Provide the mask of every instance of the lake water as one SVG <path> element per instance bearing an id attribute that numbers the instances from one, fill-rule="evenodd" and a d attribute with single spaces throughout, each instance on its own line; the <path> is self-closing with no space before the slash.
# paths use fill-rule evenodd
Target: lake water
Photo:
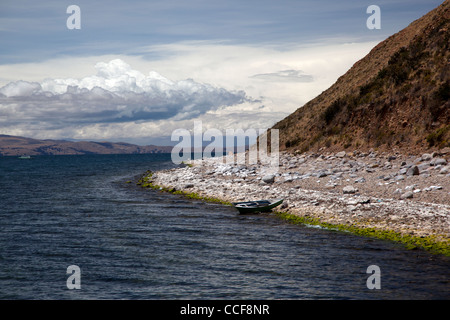
<path id="1" fill-rule="evenodd" d="M 23 160 L 13 157 L 0 157 L 0 299 L 450 299 L 450 259 L 418 250 L 408 251 L 399 244 L 357 236 L 347 233 L 290 224 L 271 214 L 240 216 L 233 207 L 206 203 L 152 190 L 140 189 L 135 183 L 136 178 L 147 170 L 155 170 L 173 167 L 169 154 L 134 155 L 37 156 L 30 160 Z M 67 267 L 76 264 L 80 269 L 80 289 L 69 290 Z M 372 265 L 379 266 L 381 288 L 369 290 L 367 268 Z"/>

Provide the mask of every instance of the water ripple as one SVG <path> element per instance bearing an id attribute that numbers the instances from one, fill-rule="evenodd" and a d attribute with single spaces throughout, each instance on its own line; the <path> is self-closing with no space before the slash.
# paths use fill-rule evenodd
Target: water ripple
<path id="1" fill-rule="evenodd" d="M 339 232 L 289 224 L 269 214 L 240 216 L 230 207 L 189 200 L 153 190 L 144 190 L 125 182 L 148 169 L 167 168 L 170 164 L 170 155 L 126 155 L 120 156 L 93 156 L 37 157 L 30 162 L 4 157 L 0 167 L 0 201 L 0 299 L 375 299 L 448 299 L 450 261 L 447 257 L 433 256 L 423 251 L 408 251 L 399 245 Z M 376 292 L 366 288 L 367 267 L 373 264 L 380 266 L 382 273 L 382 289 Z M 82 272 L 82 290 L 68 290 L 66 268 L 73 264 L 78 265 Z"/>

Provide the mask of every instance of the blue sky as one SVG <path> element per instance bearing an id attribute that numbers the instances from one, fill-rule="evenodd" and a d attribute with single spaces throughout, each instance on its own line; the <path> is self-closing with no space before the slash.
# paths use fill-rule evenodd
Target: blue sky
<path id="1" fill-rule="evenodd" d="M 165 144 L 172 131 L 178 128 L 192 129 L 193 120 L 203 120 L 205 128 L 267 128 L 327 88 L 355 62 L 367 54 L 374 46 L 443 2 L 434 0 L 370 1 L 293 0 L 267 1 L 166 0 L 162 1 L 60 1 L 3 0 L 0 4 L 0 133 L 49 138 L 128 141 L 142 144 L 153 143 Z M 69 30 L 66 26 L 67 6 L 77 4 L 81 10 L 81 30 Z M 373 3 L 381 8 L 381 30 L 368 30 L 366 8 Z"/>
<path id="2" fill-rule="evenodd" d="M 294 43 L 308 43 L 337 38 L 365 41 L 373 39 L 379 40 L 398 31 L 442 2 L 430 0 L 376 1 L 290 0 L 271 1 L 265 0 L 248 0 L 244 1 L 228 0 L 223 1 L 211 0 L 177 0 L 149 1 L 143 0 L 121 1 L 37 1 L 23 0 L 17 1 L 3 0 L 0 6 L 0 27 L 2 48 L 0 54 L 1 64 L 44 60 L 64 55 L 141 54 L 140 47 L 153 44 L 164 44 L 192 40 L 226 41 L 233 44 L 260 45 L 284 45 Z M 367 16 L 365 9 L 372 4 L 377 4 L 382 10 L 382 29 L 374 32 L 365 27 Z M 68 32 L 66 21 L 69 16 L 65 9 L 72 4 L 77 4 L 81 9 L 82 30 Z"/>

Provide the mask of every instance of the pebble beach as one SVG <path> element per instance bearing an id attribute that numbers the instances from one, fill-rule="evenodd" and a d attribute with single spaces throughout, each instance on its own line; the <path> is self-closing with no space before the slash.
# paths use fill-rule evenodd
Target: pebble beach
<path id="1" fill-rule="evenodd" d="M 146 178 L 154 186 L 187 194 L 196 194 L 200 197 L 217 199 L 224 202 L 231 202 L 283 198 L 285 202 L 275 210 L 293 216 L 301 217 L 327 224 L 395 232 L 396 234 L 412 236 L 416 238 L 430 238 L 448 247 L 450 236 L 450 150 L 446 148 L 435 152 L 418 155 L 408 155 L 381 153 L 371 150 L 367 152 L 308 153 L 298 154 L 281 152 L 279 156 L 279 167 L 276 173 L 268 174 L 261 164 L 227 164 L 223 157 L 205 158 L 191 161 L 181 167 L 153 173 Z"/>

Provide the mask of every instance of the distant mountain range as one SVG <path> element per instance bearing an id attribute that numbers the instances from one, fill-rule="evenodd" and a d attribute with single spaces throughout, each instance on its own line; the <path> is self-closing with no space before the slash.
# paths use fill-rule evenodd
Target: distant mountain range
<path id="1" fill-rule="evenodd" d="M 105 142 L 77 141 L 77 142 L 61 140 L 41 140 L 17 136 L 4 135 L 0 135 L 0 155 L 4 156 L 41 155 L 71 155 L 94 154 L 134 154 L 157 153 L 171 153 L 173 146 L 158 146 L 154 145 L 140 146 L 127 143 L 116 142 Z"/>
<path id="2" fill-rule="evenodd" d="M 450 1 L 446 0 L 438 7 L 414 22 L 404 29 L 383 41 L 373 48 L 369 54 L 357 62 L 328 89 L 284 119 L 275 124 L 273 128 L 279 129 L 280 149 L 298 152 L 325 150 L 333 152 L 344 149 L 355 150 L 366 150 L 372 148 L 380 150 L 395 150 L 407 153 L 418 153 L 431 149 L 450 147 Z"/>

